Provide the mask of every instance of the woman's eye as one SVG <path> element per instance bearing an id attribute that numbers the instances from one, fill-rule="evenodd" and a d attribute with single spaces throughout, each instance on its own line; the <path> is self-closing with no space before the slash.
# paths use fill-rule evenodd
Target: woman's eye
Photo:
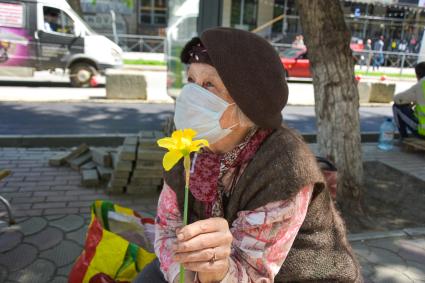
<path id="1" fill-rule="evenodd" d="M 206 82 L 204 85 L 204 87 L 209 88 L 214 87 L 214 85 L 210 82 Z"/>

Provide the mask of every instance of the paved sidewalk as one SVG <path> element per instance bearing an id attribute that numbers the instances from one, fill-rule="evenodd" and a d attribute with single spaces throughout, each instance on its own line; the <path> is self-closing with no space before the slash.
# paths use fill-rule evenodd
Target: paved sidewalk
<path id="1" fill-rule="evenodd" d="M 8 228 L 0 224 L 0 282 L 15 283 L 36 283 L 53 282 L 58 283 L 67 282 L 67 276 L 72 265 L 82 249 L 89 217 L 89 206 L 95 199 L 109 199 L 116 203 L 155 215 L 156 199 L 147 199 L 124 196 L 108 196 L 100 189 L 96 190 L 79 187 L 80 177 L 75 171 L 65 167 L 54 168 L 48 166 L 47 161 L 49 157 L 59 151 L 46 148 L 25 149 L 19 148 L 0 148 L 0 168 L 9 168 L 15 173 L 0 184 L 0 194 L 12 202 L 18 224 Z M 362 235 L 363 239 L 352 235 L 352 243 L 362 267 L 367 282 L 425 282 L 425 233 L 409 234 L 390 234 L 377 238 L 372 234 Z M 399 159 L 405 161 L 416 156 L 405 153 L 382 153 L 376 150 L 374 145 L 364 145 L 367 157 L 394 163 L 396 167 Z M 418 158 L 417 166 L 424 166 L 425 159 Z M 392 162 L 391 155 L 395 158 Z"/>

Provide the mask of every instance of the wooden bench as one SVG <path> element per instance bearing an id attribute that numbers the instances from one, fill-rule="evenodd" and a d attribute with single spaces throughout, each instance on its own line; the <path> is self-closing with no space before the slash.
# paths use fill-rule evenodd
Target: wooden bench
<path id="1" fill-rule="evenodd" d="M 413 151 L 420 151 L 425 152 L 425 141 L 424 139 L 414 138 L 405 138 L 403 141 L 403 146 L 406 150 Z"/>

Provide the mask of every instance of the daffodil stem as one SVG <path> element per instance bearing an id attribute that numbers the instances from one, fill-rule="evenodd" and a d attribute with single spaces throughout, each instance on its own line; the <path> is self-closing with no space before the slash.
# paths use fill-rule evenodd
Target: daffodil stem
<path id="1" fill-rule="evenodd" d="M 187 225 L 188 221 L 188 211 L 189 191 L 190 171 L 190 156 L 184 157 L 185 178 L 185 188 L 184 203 L 183 224 L 185 226 Z M 184 283 L 185 279 L 185 270 L 182 264 L 180 264 L 180 283 Z"/>

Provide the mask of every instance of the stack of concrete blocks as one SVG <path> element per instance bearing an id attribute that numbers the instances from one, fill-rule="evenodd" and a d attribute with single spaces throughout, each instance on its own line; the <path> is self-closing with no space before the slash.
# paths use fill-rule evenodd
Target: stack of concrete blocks
<path id="1" fill-rule="evenodd" d="M 119 148 L 117 153 L 112 156 L 114 169 L 109 183 L 106 190 L 112 194 L 119 194 L 125 193 L 128 184 L 135 166 L 135 162 L 137 158 L 138 136 L 129 136 L 125 138 L 123 145 Z"/>
<path id="2" fill-rule="evenodd" d="M 166 152 L 157 146 L 157 140 L 164 137 L 164 133 L 159 131 L 142 131 L 138 135 L 126 137 L 122 145 L 117 149 L 98 148 L 93 147 L 91 148 L 84 144 L 66 153 L 62 153 L 49 159 L 50 166 L 59 166 L 67 164 L 72 168 L 80 172 L 82 176 L 82 185 L 86 187 L 96 187 L 107 182 L 106 191 L 111 194 L 117 194 L 152 195 L 156 193 L 162 184 L 163 172 L 162 161 L 163 157 Z"/>
<path id="3" fill-rule="evenodd" d="M 138 147 L 136 164 L 132 174 L 130 182 L 127 187 L 127 194 L 144 195 L 152 195 L 156 193 L 162 184 L 163 172 L 162 161 L 165 151 L 157 146 L 157 140 L 164 137 L 164 133 L 159 131 L 141 131 L 138 136 L 139 142 Z"/>
<path id="4" fill-rule="evenodd" d="M 102 148 L 90 148 L 85 144 L 83 144 L 78 147 L 73 149 L 69 152 L 60 153 L 50 158 L 48 163 L 52 166 L 57 166 L 68 165 L 73 169 L 80 172 L 82 177 L 81 182 L 82 186 L 89 187 L 97 187 L 103 182 L 108 181 L 111 176 L 112 171 L 111 152 L 114 150 Z"/>

